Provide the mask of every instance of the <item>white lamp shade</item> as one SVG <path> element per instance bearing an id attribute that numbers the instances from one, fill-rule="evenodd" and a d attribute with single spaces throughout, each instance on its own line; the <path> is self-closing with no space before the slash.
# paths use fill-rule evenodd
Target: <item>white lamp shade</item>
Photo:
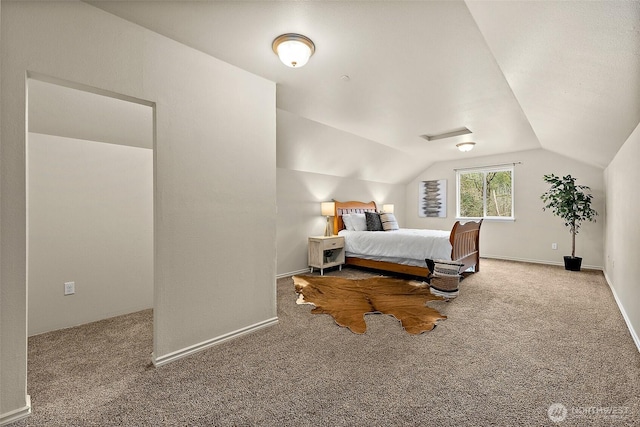
<path id="1" fill-rule="evenodd" d="M 383 212 L 386 213 L 394 213 L 394 204 L 383 204 L 382 209 Z"/>
<path id="2" fill-rule="evenodd" d="M 335 212 L 335 202 L 322 202 L 321 205 L 321 212 L 322 216 L 334 216 Z"/>
<path id="3" fill-rule="evenodd" d="M 274 51 L 285 65 L 292 68 L 299 68 L 305 65 L 313 54 L 315 50 L 315 45 L 310 39 L 302 35 L 290 33 L 288 34 L 283 34 L 275 39 L 272 46 Z"/>

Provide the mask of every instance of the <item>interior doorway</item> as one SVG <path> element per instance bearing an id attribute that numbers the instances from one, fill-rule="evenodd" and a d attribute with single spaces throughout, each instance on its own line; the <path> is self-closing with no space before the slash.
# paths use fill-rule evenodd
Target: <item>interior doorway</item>
<path id="1" fill-rule="evenodd" d="M 28 336 L 34 335 L 130 313 L 153 307 L 154 280 L 153 276 L 154 108 L 152 103 L 42 76 L 31 76 L 28 80 L 28 105 L 26 161 Z"/>

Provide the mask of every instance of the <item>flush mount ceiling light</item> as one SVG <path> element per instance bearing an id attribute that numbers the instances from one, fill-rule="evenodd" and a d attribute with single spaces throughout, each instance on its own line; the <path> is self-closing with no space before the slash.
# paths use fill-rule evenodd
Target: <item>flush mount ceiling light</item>
<path id="1" fill-rule="evenodd" d="M 475 142 L 464 142 L 456 144 L 456 147 L 462 152 L 466 152 L 470 151 L 474 148 L 475 144 Z"/>
<path id="2" fill-rule="evenodd" d="M 305 65 L 309 59 L 315 52 L 315 44 L 307 37 L 299 34 L 291 33 L 279 35 L 273 42 L 272 47 L 273 51 L 277 54 L 282 62 L 289 67 L 294 68 L 299 68 Z"/>

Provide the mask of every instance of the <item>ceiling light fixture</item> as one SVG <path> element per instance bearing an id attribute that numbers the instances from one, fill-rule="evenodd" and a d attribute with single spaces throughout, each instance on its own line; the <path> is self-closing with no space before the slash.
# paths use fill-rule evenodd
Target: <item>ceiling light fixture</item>
<path id="1" fill-rule="evenodd" d="M 474 148 L 475 144 L 475 142 L 464 142 L 456 144 L 456 147 L 462 152 L 466 152 L 470 151 Z"/>
<path id="2" fill-rule="evenodd" d="M 292 33 L 287 33 L 279 36 L 273 41 L 272 46 L 273 51 L 277 54 L 282 62 L 287 66 L 293 68 L 300 68 L 306 64 L 315 51 L 315 46 L 312 40 L 303 35 Z"/>

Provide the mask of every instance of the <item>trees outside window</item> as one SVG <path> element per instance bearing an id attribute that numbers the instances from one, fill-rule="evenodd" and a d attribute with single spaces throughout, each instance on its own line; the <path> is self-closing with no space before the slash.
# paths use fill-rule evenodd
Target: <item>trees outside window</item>
<path id="1" fill-rule="evenodd" d="M 514 219 L 513 196 L 513 167 L 503 167 L 501 168 L 493 168 L 466 170 L 457 170 L 457 217 L 462 218 L 495 218 Z"/>

